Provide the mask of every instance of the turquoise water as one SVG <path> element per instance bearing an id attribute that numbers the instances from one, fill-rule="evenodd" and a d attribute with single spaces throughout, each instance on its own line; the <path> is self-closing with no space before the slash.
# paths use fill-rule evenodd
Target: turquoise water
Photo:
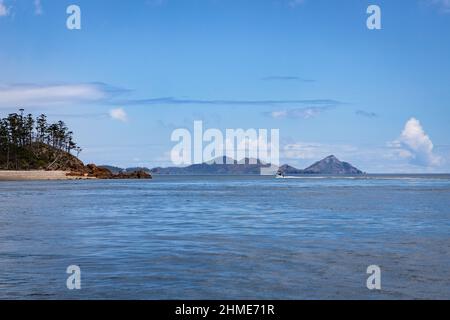
<path id="1" fill-rule="evenodd" d="M 450 299 L 450 176 L 370 176 L 360 179 L 351 178 L 315 177 L 299 179 L 276 179 L 269 177 L 157 177 L 151 181 L 118 181 L 0 182 L 0 299 L 9 299 L 247 299 L 411 299 Z M 366 268 L 373 264 L 381 266 L 382 291 L 371 291 L 366 288 Z M 66 267 L 77 264 L 81 269 L 81 290 L 67 290 L 66 285 Z"/>

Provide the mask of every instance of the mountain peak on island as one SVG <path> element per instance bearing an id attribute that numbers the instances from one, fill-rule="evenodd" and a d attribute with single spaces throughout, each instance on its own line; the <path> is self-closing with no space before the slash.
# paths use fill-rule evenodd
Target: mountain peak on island
<path id="1" fill-rule="evenodd" d="M 315 163 L 302 171 L 307 174 L 363 174 L 362 171 L 354 167 L 350 163 L 340 161 L 338 158 L 333 155 L 331 155 Z"/>
<path id="2" fill-rule="evenodd" d="M 339 160 L 336 156 L 332 155 L 330 155 L 328 156 L 322 160 L 335 161 L 339 161 Z"/>

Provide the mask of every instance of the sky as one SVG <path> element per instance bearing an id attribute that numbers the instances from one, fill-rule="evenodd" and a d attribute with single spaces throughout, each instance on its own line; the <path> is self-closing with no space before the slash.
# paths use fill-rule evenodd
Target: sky
<path id="1" fill-rule="evenodd" d="M 64 120 L 75 133 L 75 139 L 83 149 L 80 158 L 87 163 L 150 167 L 171 165 L 170 151 L 176 143 L 171 140 L 172 131 L 180 127 L 192 130 L 194 121 L 201 120 L 206 128 L 280 129 L 280 162 L 303 168 L 331 154 L 369 173 L 450 173 L 450 0 L 371 1 L 357 0 L 332 1 L 322 0 L 64 0 L 0 0 L 0 117 L 5 116 L 21 107 L 34 114 L 47 113 L 51 120 Z M 81 30 L 68 30 L 66 8 L 74 3 L 81 8 Z M 381 10 L 381 30 L 369 30 L 366 25 L 368 5 L 377 4 Z"/>

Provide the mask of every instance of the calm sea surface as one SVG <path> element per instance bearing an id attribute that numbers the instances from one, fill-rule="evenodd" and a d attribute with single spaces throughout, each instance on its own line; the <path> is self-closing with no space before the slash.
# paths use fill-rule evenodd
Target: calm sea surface
<path id="1" fill-rule="evenodd" d="M 314 299 L 394 299 L 427 298 L 450 299 L 450 176 L 369 176 L 361 179 L 347 178 L 314 177 L 297 179 L 276 179 L 268 177 L 157 177 L 151 181 L 0 182 L 0 299 L 113 299 Z M 366 270 L 369 265 L 380 265 L 382 291 L 371 291 L 366 288 Z M 81 290 L 67 290 L 66 285 L 66 267 L 77 264 L 81 269 Z"/>

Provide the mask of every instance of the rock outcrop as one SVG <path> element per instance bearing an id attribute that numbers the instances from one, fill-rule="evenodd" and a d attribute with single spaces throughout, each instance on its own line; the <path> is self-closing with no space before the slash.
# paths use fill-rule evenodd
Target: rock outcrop
<path id="1" fill-rule="evenodd" d="M 69 175 L 67 176 L 84 178 L 107 179 L 152 179 L 152 176 L 148 173 L 142 170 L 131 172 L 113 173 L 108 169 L 103 167 L 99 167 L 94 164 L 89 164 L 85 166 L 80 170 L 74 170 L 67 174 Z"/>
<path id="2" fill-rule="evenodd" d="M 113 179 L 152 179 L 152 175 L 147 172 L 143 170 L 137 170 L 139 171 L 127 172 L 122 173 L 113 176 Z"/>

